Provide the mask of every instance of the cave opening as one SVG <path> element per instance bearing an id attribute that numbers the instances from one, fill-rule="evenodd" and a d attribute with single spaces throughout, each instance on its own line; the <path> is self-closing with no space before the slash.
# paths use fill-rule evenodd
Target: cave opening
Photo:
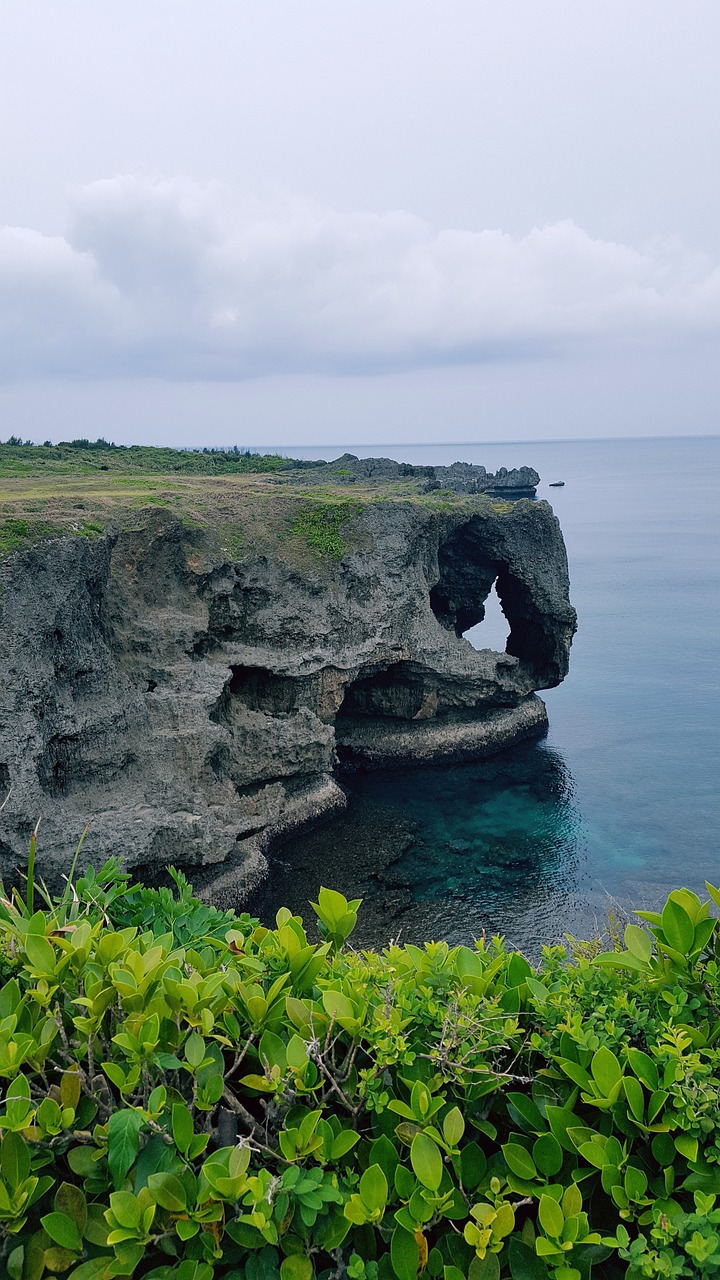
<path id="1" fill-rule="evenodd" d="M 475 648 L 489 648 L 519 658 L 538 687 L 551 687 L 560 679 L 554 636 L 546 626 L 527 582 L 515 573 L 504 556 L 502 547 L 490 544 L 482 522 L 472 519 L 455 530 L 439 548 L 438 557 L 439 578 L 430 591 L 430 605 L 437 619 L 444 628 L 468 639 Z"/>
<path id="2" fill-rule="evenodd" d="M 477 622 L 462 633 L 464 638 L 476 649 L 489 649 L 495 652 L 506 652 L 510 631 L 510 625 L 505 615 L 498 595 L 496 578 L 483 605 L 484 615 L 481 621 Z"/>
<path id="3" fill-rule="evenodd" d="M 422 714 L 427 697 L 421 672 L 414 670 L 411 663 L 400 662 L 359 677 L 346 687 L 344 698 L 338 712 L 338 719 L 361 717 L 374 717 L 404 720 L 411 720 Z"/>

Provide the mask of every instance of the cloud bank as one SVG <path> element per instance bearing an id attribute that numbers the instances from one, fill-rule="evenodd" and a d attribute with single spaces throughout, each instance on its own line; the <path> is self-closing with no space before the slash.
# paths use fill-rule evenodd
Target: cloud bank
<path id="1" fill-rule="evenodd" d="M 408 212 L 340 212 L 305 201 L 288 201 L 271 211 L 232 207 L 223 189 L 186 182 L 121 176 L 92 183 L 77 192 L 65 236 L 47 235 L 30 228 L 0 227 L 0 375 L 5 381 L 46 377 L 94 378 L 150 376 L 173 380 L 222 380 L 291 373 L 359 374 L 451 364 L 525 359 L 594 343 L 660 342 L 720 330 L 720 268 L 676 242 L 659 241 L 640 249 L 594 238 L 571 221 L 534 229 L 518 239 L 498 230 L 435 229 Z"/>

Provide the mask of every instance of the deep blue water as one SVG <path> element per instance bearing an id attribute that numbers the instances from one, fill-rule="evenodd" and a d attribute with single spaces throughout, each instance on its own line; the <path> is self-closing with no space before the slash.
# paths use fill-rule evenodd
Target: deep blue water
<path id="1" fill-rule="evenodd" d="M 442 936 L 456 942 L 487 932 L 504 932 L 516 945 L 530 949 L 567 931 L 585 933 L 604 921 L 613 898 L 623 906 L 655 906 L 670 888 L 682 883 L 701 891 L 705 879 L 720 882 L 720 438 L 698 438 L 354 449 L 359 454 L 381 453 L 417 463 L 475 461 L 488 467 L 532 464 L 543 478 L 537 497 L 549 498 L 561 522 L 569 554 L 572 600 L 580 618 L 568 677 L 560 687 L 545 694 L 551 725 L 546 738 L 483 764 L 369 774 L 352 780 L 353 795 L 347 818 L 286 846 L 260 909 L 267 915 L 283 900 L 299 906 L 324 882 L 366 898 L 359 940 L 379 944 L 400 932 L 405 940 Z M 468 638 L 479 647 L 504 647 L 505 621 L 497 608 Z M 335 456 L 344 450 L 307 450 L 306 456 Z M 565 480 L 565 488 L 547 488 L 552 480 Z"/>

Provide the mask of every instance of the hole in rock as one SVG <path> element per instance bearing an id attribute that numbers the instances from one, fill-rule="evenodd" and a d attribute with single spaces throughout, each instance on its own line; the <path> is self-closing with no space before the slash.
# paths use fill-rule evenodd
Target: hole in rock
<path id="1" fill-rule="evenodd" d="M 231 713 L 232 704 L 235 700 L 251 710 L 264 712 L 275 715 L 292 713 L 305 703 L 302 680 L 277 674 L 260 667 L 233 666 L 231 670 L 231 678 L 226 685 L 210 718 L 217 722 L 224 722 Z"/>
<path id="2" fill-rule="evenodd" d="M 490 649 L 496 652 L 505 652 L 510 632 L 510 627 L 502 608 L 497 592 L 497 582 L 495 582 L 484 604 L 485 614 L 482 621 L 474 625 L 464 632 L 464 638 L 468 640 L 475 649 Z"/>
<path id="3" fill-rule="evenodd" d="M 372 716 L 399 719 L 413 719 L 421 709 L 425 695 L 422 676 L 412 668 L 411 664 L 401 662 L 359 678 L 347 686 L 343 702 L 338 713 L 338 717 Z"/>

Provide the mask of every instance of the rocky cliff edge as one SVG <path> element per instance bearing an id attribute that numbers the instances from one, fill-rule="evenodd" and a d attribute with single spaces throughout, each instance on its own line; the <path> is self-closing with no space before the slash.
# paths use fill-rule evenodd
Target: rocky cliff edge
<path id="1" fill-rule="evenodd" d="M 558 521 L 545 501 L 494 501 L 485 494 L 449 500 L 396 500 L 390 495 L 345 510 L 341 543 L 309 538 L 300 557 L 285 530 L 317 526 L 323 508 L 278 493 L 273 499 L 276 514 L 285 500 L 296 504 L 273 539 L 223 549 L 214 528 L 154 508 L 139 514 L 133 526 L 91 538 L 62 536 L 19 549 L 0 563 L 0 803 L 0 871 L 7 880 L 26 861 L 29 837 L 40 817 L 42 874 L 56 882 L 70 863 L 75 843 L 90 822 L 83 855 L 97 867 L 112 852 L 145 876 L 169 863 L 182 866 L 210 896 L 238 902 L 265 875 L 267 850 L 285 833 L 344 806 L 336 769 L 404 761 L 452 760 L 489 753 L 543 727 L 546 709 L 534 691 L 556 685 L 566 675 L 576 616 L 569 602 L 566 554 Z M 505 654 L 474 649 L 462 634 L 483 618 L 485 601 L 494 583 L 511 629 Z M 298 524 L 297 501 L 315 523 Z"/>

